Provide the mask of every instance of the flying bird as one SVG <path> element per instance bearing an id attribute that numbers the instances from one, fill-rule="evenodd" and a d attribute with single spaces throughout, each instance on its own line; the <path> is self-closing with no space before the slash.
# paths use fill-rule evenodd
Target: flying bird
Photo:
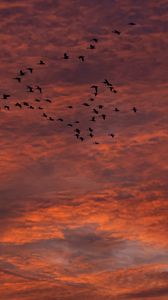
<path id="1" fill-rule="evenodd" d="M 131 23 L 128 23 L 128 25 L 132 25 L 133 26 L 137 24 L 133 22 L 129 22 Z"/>
<path id="2" fill-rule="evenodd" d="M 50 103 L 53 102 L 49 99 L 45 99 L 45 101 Z"/>
<path id="3" fill-rule="evenodd" d="M 98 41 L 98 39 L 97 38 L 94 38 L 90 40 L 94 42 L 97 43 Z"/>
<path id="4" fill-rule="evenodd" d="M 100 113 L 95 109 L 93 109 L 93 112 L 97 114 Z"/>
<path id="5" fill-rule="evenodd" d="M 28 106 L 29 106 L 29 103 L 27 102 L 23 102 L 23 105 Z"/>
<path id="6" fill-rule="evenodd" d="M 47 118 L 47 114 L 45 113 L 43 113 L 43 117 Z"/>
<path id="7" fill-rule="evenodd" d="M 74 107 L 70 105 L 66 108 L 68 108 L 72 109 Z"/>
<path id="8" fill-rule="evenodd" d="M 132 107 L 134 108 L 132 109 L 136 114 L 137 110 L 136 107 Z"/>
<path id="9" fill-rule="evenodd" d="M 56 120 L 63 122 L 63 119 L 62 118 L 60 118 Z"/>
<path id="10" fill-rule="evenodd" d="M 106 119 L 106 115 L 104 114 L 102 114 L 103 121 L 104 120 Z"/>
<path id="11" fill-rule="evenodd" d="M 44 109 L 42 107 L 38 107 L 39 111 L 40 110 Z"/>
<path id="12" fill-rule="evenodd" d="M 31 86 L 27 86 L 28 92 L 32 92 L 31 93 L 33 92 L 33 88 Z"/>
<path id="13" fill-rule="evenodd" d="M 5 105 L 4 108 L 8 110 L 11 108 L 7 105 Z"/>
<path id="14" fill-rule="evenodd" d="M 69 124 L 66 125 L 69 127 L 73 127 L 73 125 L 69 123 Z"/>
<path id="15" fill-rule="evenodd" d="M 95 122 L 96 120 L 94 116 L 93 116 L 91 120 L 89 121 Z"/>
<path id="16" fill-rule="evenodd" d="M 84 62 L 84 57 L 85 56 L 82 55 L 78 56 L 79 60 L 82 60 L 80 61 Z"/>
<path id="17" fill-rule="evenodd" d="M 115 135 L 112 133 L 108 135 L 111 136 L 113 139 Z"/>
<path id="18" fill-rule="evenodd" d="M 92 101 L 96 100 L 93 98 L 88 99 L 91 101 Z"/>
<path id="19" fill-rule="evenodd" d="M 87 107 L 91 105 L 87 103 L 83 103 L 82 105 L 87 106 Z"/>
<path id="20" fill-rule="evenodd" d="M 19 76 L 23 76 L 27 73 L 25 71 L 24 73 L 21 69 L 19 73 L 21 75 Z"/>
<path id="21" fill-rule="evenodd" d="M 49 117 L 50 122 L 51 121 L 53 121 L 55 120 L 51 117 Z"/>
<path id="22" fill-rule="evenodd" d="M 44 65 L 46 63 L 42 60 L 39 60 L 41 61 L 37 64 L 41 65 Z"/>
<path id="23" fill-rule="evenodd" d="M 42 93 L 42 88 L 40 86 L 36 86 L 36 89 L 39 90 L 40 93 Z"/>
<path id="24" fill-rule="evenodd" d="M 20 83 L 21 82 L 21 78 L 19 77 L 15 77 L 14 79 L 18 81 Z"/>
<path id="25" fill-rule="evenodd" d="M 15 105 L 15 106 L 20 108 L 21 110 L 22 106 L 21 104 L 17 102 Z"/>
<path id="26" fill-rule="evenodd" d="M 40 102 L 41 100 L 37 98 L 35 98 L 36 103 L 37 102 Z"/>
<path id="27" fill-rule="evenodd" d="M 101 109 L 103 108 L 103 105 L 98 105 L 98 108 Z"/>
<path id="28" fill-rule="evenodd" d="M 34 108 L 31 104 L 29 107 L 30 109 L 34 109 Z"/>
<path id="29" fill-rule="evenodd" d="M 33 68 L 30 67 L 26 69 L 29 70 L 31 74 L 33 72 Z"/>
<path id="30" fill-rule="evenodd" d="M 119 109 L 117 108 L 114 109 L 115 112 L 119 112 Z"/>
<path id="31" fill-rule="evenodd" d="M 85 139 L 82 137 L 80 137 L 80 140 L 83 141 Z"/>
<path id="32" fill-rule="evenodd" d="M 120 35 L 121 33 L 121 32 L 117 30 L 113 30 L 112 33 Z"/>
<path id="33" fill-rule="evenodd" d="M 67 53 L 64 53 L 64 57 L 62 58 L 66 59 L 69 59 L 69 57 Z"/>
<path id="34" fill-rule="evenodd" d="M 3 94 L 3 98 L 1 99 L 5 99 L 5 100 L 9 98 L 11 96 L 8 94 Z"/>
<path id="35" fill-rule="evenodd" d="M 89 49 L 95 49 L 95 46 L 91 44 L 90 44 L 88 48 Z"/>

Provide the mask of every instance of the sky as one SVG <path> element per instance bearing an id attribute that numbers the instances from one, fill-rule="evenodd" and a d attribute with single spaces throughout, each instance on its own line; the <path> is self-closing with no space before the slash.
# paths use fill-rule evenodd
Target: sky
<path id="1" fill-rule="evenodd" d="M 168 221 L 167 189 L 168 167 L 167 160 L 168 146 L 167 107 L 168 49 L 167 34 L 168 6 L 167 1 L 121 0 L 70 0 L 31 0 L 27 1 L 15 0 L 6 1 L 0 0 L 0 42 L 1 46 L 0 57 L 0 190 L 0 290 L 1 300 L 78 300 L 139 300 L 168 300 Z M 91 109 L 81 105 L 94 95 L 91 85 L 99 85 L 99 92 L 91 106 L 104 105 L 103 111 L 107 116 L 106 121 L 98 117 L 93 125 L 90 120 Z M 37 109 L 31 110 L 14 106 L 16 102 L 22 103 L 26 100 Z M 32 94 L 27 92 L 26 85 L 42 86 L 42 96 L 37 89 Z M 102 82 L 106 77 L 118 91 L 115 95 Z M 74 136 L 75 125 L 81 130 L 85 140 L 81 141 Z M 14 78 L 18 75 L 19 70 L 27 71 L 20 84 Z M 98 38 L 95 50 L 88 49 L 91 38 Z M 95 137 L 90 138 L 87 131 L 89 126 L 94 127 Z M 54 119 L 52 122 L 42 116 L 44 111 Z M 4 93 L 12 95 L 6 100 L 1 99 Z M 83 63 L 78 58 L 79 54 L 86 56 Z M 65 52 L 70 56 L 68 60 L 62 59 Z M 45 60 L 45 65 L 38 65 L 39 60 Z M 111 32 L 119 29 L 120 36 Z M 67 127 L 66 123 L 73 123 L 73 128 Z M 33 67 L 32 75 L 26 68 Z M 51 99 L 52 103 L 45 102 L 45 98 Z M 128 25 L 129 22 L 136 22 L 135 26 Z M 35 102 L 34 98 L 40 98 L 40 103 Z M 137 113 L 133 112 L 132 107 L 137 107 Z M 4 105 L 9 105 L 10 110 L 5 109 Z M 56 121 L 63 117 L 64 122 Z M 43 111 L 38 109 L 39 105 L 43 107 Z M 113 111 L 116 106 L 120 112 Z M 110 133 L 115 134 L 114 138 L 110 137 Z M 70 104 L 74 109 L 67 109 Z M 74 124 L 78 119 L 81 124 Z"/>

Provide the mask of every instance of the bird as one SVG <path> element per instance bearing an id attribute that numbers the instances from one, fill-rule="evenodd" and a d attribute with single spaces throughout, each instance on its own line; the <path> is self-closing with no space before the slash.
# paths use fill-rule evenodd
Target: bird
<path id="1" fill-rule="evenodd" d="M 42 93 L 42 88 L 40 86 L 36 86 L 36 89 L 39 90 L 40 93 Z"/>
<path id="2" fill-rule="evenodd" d="M 8 110 L 11 108 L 7 105 L 5 105 L 4 108 Z"/>
<path id="3" fill-rule="evenodd" d="M 67 59 L 69 59 L 69 55 L 68 57 L 67 53 L 64 53 L 64 57 L 62 58 Z"/>
<path id="4" fill-rule="evenodd" d="M 98 39 L 97 38 L 94 38 L 90 40 L 94 42 L 97 43 L 98 41 Z"/>
<path id="5" fill-rule="evenodd" d="M 17 102 L 15 105 L 15 106 L 20 108 L 21 110 L 22 106 L 21 104 Z"/>
<path id="6" fill-rule="evenodd" d="M 41 100 L 37 98 L 35 98 L 36 103 L 37 102 L 40 102 Z"/>
<path id="7" fill-rule="evenodd" d="M 76 128 L 74 131 L 80 134 L 80 129 Z"/>
<path id="8" fill-rule="evenodd" d="M 31 104 L 29 107 L 30 109 L 34 109 L 34 108 Z"/>
<path id="9" fill-rule="evenodd" d="M 89 121 L 95 122 L 96 120 L 94 116 L 93 116 L 91 120 Z"/>
<path id="10" fill-rule="evenodd" d="M 56 120 L 63 122 L 63 119 L 62 118 L 60 118 Z"/>
<path id="11" fill-rule="evenodd" d="M 108 135 L 114 138 L 115 135 L 112 133 Z"/>
<path id="12" fill-rule="evenodd" d="M 83 63 L 84 59 L 84 57 L 85 56 L 82 55 L 78 56 L 79 60 L 81 60 Z"/>
<path id="13" fill-rule="evenodd" d="M 83 141 L 85 139 L 82 137 L 80 137 L 80 140 Z"/>
<path id="14" fill-rule="evenodd" d="M 89 106 L 91 105 L 87 103 L 83 103 L 83 105 L 88 107 Z"/>
<path id="15" fill-rule="evenodd" d="M 110 91 L 113 92 L 113 88 L 114 90 L 113 86 L 109 86 Z"/>
<path id="16" fill-rule="evenodd" d="M 128 25 L 135 25 L 137 24 L 133 22 L 129 22 L 131 23 L 128 23 Z"/>
<path id="17" fill-rule="evenodd" d="M 91 88 L 94 88 L 96 93 L 98 92 L 98 86 L 96 85 L 92 85 Z"/>
<path id="18" fill-rule="evenodd" d="M 47 118 L 47 114 L 45 113 L 43 113 L 43 117 Z"/>
<path id="19" fill-rule="evenodd" d="M 93 132 L 93 130 L 90 126 L 89 128 L 89 131 L 92 132 Z"/>
<path id="20" fill-rule="evenodd" d="M 136 107 L 133 107 L 132 109 L 136 114 L 137 110 Z"/>
<path id="21" fill-rule="evenodd" d="M 51 117 L 49 117 L 50 122 L 51 121 L 53 121 L 55 120 Z"/>
<path id="22" fill-rule="evenodd" d="M 49 99 L 45 99 L 45 101 L 50 103 L 53 102 Z"/>
<path id="23" fill-rule="evenodd" d="M 101 109 L 103 108 L 103 105 L 98 105 L 98 108 Z"/>
<path id="24" fill-rule="evenodd" d="M 39 111 L 40 110 L 44 109 L 42 107 L 38 107 Z"/>
<path id="25" fill-rule="evenodd" d="M 117 108 L 115 108 L 114 111 L 117 112 L 120 110 Z"/>
<path id="26" fill-rule="evenodd" d="M 28 106 L 29 106 L 29 103 L 27 102 L 23 102 L 23 105 Z"/>
<path id="27" fill-rule="evenodd" d="M 110 84 L 109 81 L 106 79 L 104 79 L 103 83 L 108 86 L 112 86 L 111 82 Z"/>
<path id="28" fill-rule="evenodd" d="M 113 89 L 113 93 L 117 93 L 117 90 Z"/>
<path id="29" fill-rule="evenodd" d="M 104 120 L 106 119 L 106 115 L 104 114 L 102 114 L 103 121 Z"/>
<path id="30" fill-rule="evenodd" d="M 33 68 L 30 67 L 26 69 L 29 70 L 31 74 L 33 72 Z"/>
<path id="31" fill-rule="evenodd" d="M 93 98 L 88 99 L 91 101 L 92 101 L 96 100 Z"/>
<path id="32" fill-rule="evenodd" d="M 95 142 L 95 144 L 99 144 L 99 142 Z"/>
<path id="33" fill-rule="evenodd" d="M 23 76 L 27 73 L 25 71 L 24 73 L 21 69 L 19 73 L 21 75 L 19 76 Z"/>
<path id="34" fill-rule="evenodd" d="M 8 94 L 3 94 L 3 98 L 2 99 L 6 100 L 11 96 Z"/>
<path id="35" fill-rule="evenodd" d="M 78 121 L 73 122 L 77 124 L 81 122 Z"/>
<path id="36" fill-rule="evenodd" d="M 88 135 L 92 138 L 94 135 L 91 133 Z"/>
<path id="37" fill-rule="evenodd" d="M 93 112 L 97 114 L 100 113 L 95 109 L 93 109 Z"/>
<path id="38" fill-rule="evenodd" d="M 79 134 L 75 134 L 76 137 L 79 138 Z"/>
<path id="39" fill-rule="evenodd" d="M 74 107 L 70 105 L 66 108 L 68 108 L 72 109 Z"/>
<path id="40" fill-rule="evenodd" d="M 33 92 L 33 88 L 31 86 L 27 86 L 28 92 L 32 92 L 31 93 Z"/>
<path id="41" fill-rule="evenodd" d="M 16 78 L 12 78 L 18 81 L 20 83 L 21 82 L 21 78 L 19 77 L 14 77 Z"/>
<path id="42" fill-rule="evenodd" d="M 73 127 L 73 125 L 69 123 L 69 124 L 66 125 L 69 127 Z"/>
<path id="43" fill-rule="evenodd" d="M 46 63 L 42 60 L 40 60 L 38 64 L 40 65 L 44 65 Z"/>
<path id="44" fill-rule="evenodd" d="M 117 30 L 114 30 L 111 32 L 119 35 L 121 34 L 121 32 Z"/>
<path id="45" fill-rule="evenodd" d="M 89 49 L 95 49 L 95 46 L 91 44 L 90 44 L 88 48 Z"/>

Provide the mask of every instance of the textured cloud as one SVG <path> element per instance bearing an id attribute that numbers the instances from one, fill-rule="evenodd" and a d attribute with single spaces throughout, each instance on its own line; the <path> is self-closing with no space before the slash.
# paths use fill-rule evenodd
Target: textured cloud
<path id="1" fill-rule="evenodd" d="M 28 1 L 14 0 L 7 3 L 2 0 L 0 4 L 1 29 L 0 36 L 1 45 L 0 60 L 0 98 L 3 93 L 10 93 L 12 97 L 8 100 L 0 99 L 0 144 L 0 287 L 1 299 L 32 300 L 78 299 L 108 300 L 115 299 L 167 299 L 167 274 L 168 270 L 167 239 L 167 105 L 167 1 L 124 0 L 116 1 L 80 1 L 32 0 Z M 107 114 L 107 120 L 103 121 L 100 117 L 96 123 L 91 125 L 89 109 L 81 105 L 92 96 L 91 84 L 99 84 L 99 93 L 92 106 L 104 105 L 103 112 Z M 46 113 L 55 118 L 63 117 L 66 123 L 52 122 L 44 119 L 40 110 L 19 109 L 14 106 L 17 101 L 27 101 L 36 107 L 43 106 Z M 65 124 L 79 120 L 83 135 L 88 139 L 85 143 L 79 143 L 73 135 L 75 127 L 69 129 Z M 27 72 L 20 84 L 13 79 L 21 69 L 25 70 L 29 65 L 34 67 L 33 75 Z M 113 94 L 105 88 L 102 82 L 105 77 L 113 83 L 119 93 Z M 37 90 L 32 96 L 27 91 L 26 85 L 40 85 L 43 89 L 42 97 Z M 93 126 L 96 136 L 95 140 L 100 141 L 100 145 L 96 145 L 88 138 L 88 126 Z M 99 39 L 95 51 L 89 51 L 87 48 L 93 36 Z M 122 31 L 120 37 L 111 33 L 115 29 Z M 84 64 L 78 60 L 78 55 L 85 55 Z M 63 60 L 64 51 L 71 57 L 68 61 Z M 45 66 L 38 66 L 40 58 L 46 62 Z M 131 109 L 134 105 L 139 109 L 135 115 Z M 51 104 L 44 102 L 44 98 L 53 99 Z M 112 132 L 116 135 L 114 140 L 107 135 Z M 136 26 L 127 26 L 130 21 L 136 22 Z M 4 110 L 4 105 L 10 105 L 10 111 Z M 39 104 L 34 101 L 35 96 L 41 100 Z M 114 110 L 115 106 L 121 109 L 117 114 Z M 67 109 L 67 105 L 74 105 L 72 110 Z"/>

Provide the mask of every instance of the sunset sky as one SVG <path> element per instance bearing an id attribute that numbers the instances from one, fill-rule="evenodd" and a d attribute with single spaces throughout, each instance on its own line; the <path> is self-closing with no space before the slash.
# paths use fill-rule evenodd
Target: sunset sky
<path id="1" fill-rule="evenodd" d="M 167 37 L 168 3 L 164 0 L 27 0 L 0 0 L 0 161 L 0 300 L 140 300 L 168 300 L 168 206 L 167 202 L 168 162 L 167 158 L 168 148 L 167 104 L 168 96 L 168 41 Z M 101 111 L 107 115 L 106 120 L 97 117 L 95 124 L 89 120 L 94 115 L 90 110 L 101 104 L 105 107 Z M 99 92 L 89 108 L 81 105 L 94 95 L 91 85 L 99 85 Z M 102 83 L 105 78 L 112 82 L 118 93 L 113 93 Z M 26 101 L 36 109 L 17 108 L 14 103 Z M 42 87 L 42 96 L 37 89 L 32 93 L 27 92 L 26 85 Z M 74 134 L 75 127 L 80 129 L 84 138 L 83 142 L 77 139 Z M 98 38 L 95 50 L 88 49 L 92 38 Z M 19 84 L 15 79 L 21 69 L 26 72 Z M 88 137 L 88 127 L 94 128 L 95 138 Z M 55 119 L 51 122 L 42 116 L 43 112 Z M 78 58 L 79 54 L 86 56 L 83 63 Z M 3 100 L 2 94 L 11 94 L 10 98 Z M 70 59 L 64 60 L 62 55 L 66 52 Z M 39 60 L 44 60 L 45 65 L 38 65 Z M 111 32 L 119 29 L 120 36 Z M 33 67 L 32 75 L 26 68 Z M 73 128 L 67 127 L 67 123 L 73 123 Z M 52 99 L 52 103 L 45 102 L 46 98 Z M 136 22 L 135 26 L 128 25 L 129 22 Z M 40 98 L 40 103 L 35 102 L 34 98 Z M 137 107 L 136 114 L 131 108 Z M 4 109 L 5 105 L 9 106 L 10 110 Z M 109 137 L 110 133 L 114 134 L 115 138 Z M 64 122 L 56 121 L 63 117 Z M 78 119 L 81 124 L 74 124 Z M 45 108 L 39 111 L 38 106 Z M 119 112 L 113 111 L 117 107 Z M 67 109 L 70 104 L 73 108 Z"/>

